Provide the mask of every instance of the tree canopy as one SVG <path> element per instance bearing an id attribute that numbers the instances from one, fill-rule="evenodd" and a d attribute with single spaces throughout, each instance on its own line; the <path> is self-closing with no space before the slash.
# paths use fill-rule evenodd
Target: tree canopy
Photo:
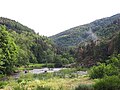
<path id="1" fill-rule="evenodd" d="M 0 58 L 1 66 L 0 71 L 2 71 L 4 73 L 11 73 L 13 71 L 15 63 L 16 63 L 16 62 L 17 51 L 18 53 L 17 48 L 16 44 L 15 44 L 13 39 L 11 38 L 9 33 L 8 32 L 7 30 L 6 32 L 6 27 L 4 26 L 0 26 Z"/>

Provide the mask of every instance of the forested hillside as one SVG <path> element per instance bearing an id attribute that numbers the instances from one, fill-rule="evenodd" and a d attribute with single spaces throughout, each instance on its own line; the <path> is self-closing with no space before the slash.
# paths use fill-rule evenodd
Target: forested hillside
<path id="1" fill-rule="evenodd" d="M 34 30 L 31 29 L 26 26 L 22 25 L 21 23 L 14 21 L 16 20 L 7 19 L 9 18 L 0 17 L 0 25 L 5 25 L 7 29 L 16 31 L 18 33 L 22 33 L 23 31 L 32 32 L 34 33 Z"/>
<path id="2" fill-rule="evenodd" d="M 30 63 L 38 63 L 53 62 L 53 58 L 54 52 L 53 45 L 50 40 L 46 37 L 45 36 L 41 36 L 37 34 L 31 29 L 13 20 L 12 20 L 5 18 L 0 18 L 0 24 L 1 30 L 0 28 L 1 34 L 0 43 L 2 44 L 3 42 L 3 45 L 0 46 L 2 55 L 1 56 L 1 62 L 2 62 L 1 66 L 0 71 L 4 73 L 11 73 L 12 69 L 16 66 L 28 65 Z M 12 46 L 15 45 L 15 50 L 16 54 L 12 53 L 13 52 L 14 52 L 14 46 Z M 10 46 L 11 42 L 12 43 L 14 44 L 12 45 Z M 14 62 L 10 61 L 13 60 L 14 60 Z M 7 48 L 11 47 L 10 48 L 10 49 Z M 15 56 L 15 58 L 12 57 Z M 10 59 L 8 58 L 11 57 Z M 8 55 L 7 53 L 8 51 Z M 11 40 L 13 41 L 10 41 Z M 13 48 L 13 51 L 12 50 Z"/>
<path id="3" fill-rule="evenodd" d="M 53 40 L 57 47 L 62 48 L 60 49 L 64 51 L 71 48 L 74 50 L 74 55 L 76 60 L 80 66 L 85 66 L 89 67 L 97 64 L 97 62 L 106 62 L 106 60 L 110 58 L 108 57 L 114 54 L 119 54 L 120 52 L 120 34 L 120 14 L 116 14 L 116 15 L 109 17 L 97 20 L 92 22 L 88 24 L 83 25 L 75 27 L 60 33 L 56 35 L 49 37 Z"/>
<path id="4" fill-rule="evenodd" d="M 45 36 L 41 36 L 38 34 L 37 34 L 31 29 L 26 26 L 23 25 L 16 21 L 1 17 L 0 20 L 0 44 L 1 42 L 0 51 L 0 73 L 8 73 L 8 74 L 13 72 L 15 67 L 26 66 L 30 64 L 31 63 L 43 63 L 45 64 L 50 63 L 54 63 L 55 67 L 60 67 L 63 65 L 68 64 L 74 62 L 74 60 L 73 55 L 70 55 L 69 52 L 62 52 L 61 54 L 61 50 L 57 50 L 57 48 L 51 40 Z"/>
<path id="5" fill-rule="evenodd" d="M 109 17 L 97 20 L 87 24 L 78 26 L 65 31 L 58 34 L 50 37 L 50 38 L 54 39 L 53 40 L 56 44 L 56 45 L 64 47 L 67 47 L 76 46 L 82 43 L 86 43 L 91 41 L 91 40 L 95 41 L 100 40 L 100 41 L 107 40 L 111 39 L 111 38 L 120 32 L 120 14 L 116 14 L 116 15 Z"/>
<path id="6" fill-rule="evenodd" d="M 83 44 L 85 45 L 79 45 L 77 49 L 76 50 L 76 58 L 78 59 L 76 59 L 79 63 L 80 64 L 83 66 L 92 66 L 97 64 L 97 62 L 101 62 L 102 63 L 106 62 L 107 58 L 108 60 L 110 56 L 114 54 L 116 55 L 120 53 L 120 33 L 119 33 L 110 40 L 106 41 L 100 41 L 102 42 L 96 41 L 97 42 L 92 41 L 88 44 L 87 45 Z"/>

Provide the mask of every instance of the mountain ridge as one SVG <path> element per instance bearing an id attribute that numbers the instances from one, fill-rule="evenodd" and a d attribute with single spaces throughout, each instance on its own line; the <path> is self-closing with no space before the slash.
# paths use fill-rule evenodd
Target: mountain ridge
<path id="1" fill-rule="evenodd" d="M 34 30 L 18 22 L 14 20 L 3 17 L 0 17 L 0 25 L 5 25 L 7 29 L 16 31 L 18 33 L 22 33 L 24 31 L 35 33 Z"/>
<path id="2" fill-rule="evenodd" d="M 87 24 L 77 26 L 69 29 L 57 34 L 50 37 L 56 44 L 56 45 L 64 47 L 68 47 L 75 46 L 83 42 L 89 42 L 91 40 L 95 40 L 93 41 L 99 40 L 103 40 L 108 39 L 112 37 L 113 37 L 114 33 L 115 35 L 117 31 L 118 33 L 120 29 L 120 13 L 117 14 L 109 17 L 108 17 L 100 19 L 98 19 L 94 21 Z"/>

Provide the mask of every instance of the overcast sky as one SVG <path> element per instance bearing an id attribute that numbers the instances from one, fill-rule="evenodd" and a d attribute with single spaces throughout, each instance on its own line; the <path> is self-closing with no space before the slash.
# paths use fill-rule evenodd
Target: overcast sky
<path id="1" fill-rule="evenodd" d="M 33 29 L 41 35 L 50 36 L 58 33 L 73 27 L 80 25 L 85 24 L 100 18 L 111 16 L 115 14 L 120 13 L 120 0 L 0 0 L 0 14 L 2 17 L 6 17 L 17 21 Z"/>

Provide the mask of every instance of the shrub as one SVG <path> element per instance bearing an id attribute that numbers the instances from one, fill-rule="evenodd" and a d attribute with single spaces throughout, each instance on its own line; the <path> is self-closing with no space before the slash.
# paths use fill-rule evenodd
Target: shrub
<path id="1" fill-rule="evenodd" d="M 54 68 L 54 64 L 52 63 L 46 65 L 48 66 L 46 67 L 50 68 Z"/>
<path id="2" fill-rule="evenodd" d="M 79 71 L 87 71 L 89 69 L 87 68 L 78 66 L 77 68 L 76 66 L 76 70 Z"/>
<path id="3" fill-rule="evenodd" d="M 94 79 L 97 78 L 101 78 L 105 76 L 105 70 L 104 72 L 105 68 L 105 64 L 101 64 L 98 66 L 93 66 L 90 70 L 89 72 L 90 78 Z"/>
<path id="4" fill-rule="evenodd" d="M 112 64 L 104 65 L 106 64 L 101 64 L 98 66 L 93 66 L 90 70 L 89 72 L 90 78 L 94 79 L 97 78 L 104 78 L 102 77 L 107 76 L 118 75 L 119 73 L 119 69 L 113 65 Z"/>
<path id="5" fill-rule="evenodd" d="M 5 88 L 3 87 L 7 85 L 7 82 L 4 81 L 0 81 L 0 89 L 3 88 Z"/>
<path id="6" fill-rule="evenodd" d="M 38 87 L 34 90 L 52 90 L 48 87 L 36 86 Z"/>
<path id="7" fill-rule="evenodd" d="M 34 73 L 33 78 L 36 78 L 40 80 L 46 80 L 52 78 L 53 78 L 53 73 L 45 73 L 41 74 L 35 74 Z"/>
<path id="8" fill-rule="evenodd" d="M 104 77 L 104 78 L 99 80 L 99 81 L 95 83 L 94 88 L 96 90 L 120 90 L 120 78 L 117 76 L 108 76 Z"/>
<path id="9" fill-rule="evenodd" d="M 13 90 L 26 90 L 28 89 L 24 87 L 26 86 L 22 86 L 18 85 L 19 86 L 15 86 L 14 85 Z"/>
<path id="10" fill-rule="evenodd" d="M 93 86 L 91 85 L 79 85 L 79 86 L 74 89 L 76 90 L 94 90 Z"/>
<path id="11" fill-rule="evenodd" d="M 118 67 L 113 66 L 115 65 L 109 64 L 105 67 L 105 71 L 104 69 L 105 73 L 105 75 L 110 76 L 114 75 L 118 75 L 119 74 L 119 70 Z"/>
<path id="12" fill-rule="evenodd" d="M 33 76 L 35 76 L 31 73 L 27 73 L 25 74 L 21 73 L 20 76 L 21 77 L 17 80 L 21 80 L 19 79 L 29 81 L 33 80 Z"/>

